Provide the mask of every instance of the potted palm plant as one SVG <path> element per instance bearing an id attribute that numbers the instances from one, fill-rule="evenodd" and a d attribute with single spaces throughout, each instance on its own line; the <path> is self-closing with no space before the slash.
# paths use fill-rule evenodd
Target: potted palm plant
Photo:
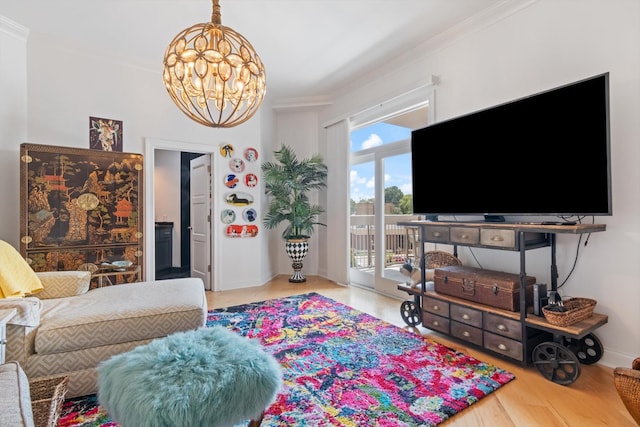
<path id="1" fill-rule="evenodd" d="M 319 222 L 318 216 L 325 211 L 320 205 L 310 203 L 309 195 L 311 191 L 326 187 L 327 169 L 320 154 L 314 154 L 310 158 L 299 160 L 293 150 L 288 146 L 282 145 L 279 150 L 274 151 L 275 161 L 265 162 L 261 167 L 265 184 L 265 192 L 269 198 L 268 210 L 263 220 L 264 226 L 268 229 L 273 229 L 282 224 L 286 225 L 281 235 L 285 242 L 287 255 L 291 258 L 294 274 L 289 278 L 289 282 L 298 283 L 306 282 L 306 277 L 300 272 L 303 266 L 302 262 L 308 251 L 308 240 L 314 232 L 314 227 L 320 225 L 326 225 Z"/>

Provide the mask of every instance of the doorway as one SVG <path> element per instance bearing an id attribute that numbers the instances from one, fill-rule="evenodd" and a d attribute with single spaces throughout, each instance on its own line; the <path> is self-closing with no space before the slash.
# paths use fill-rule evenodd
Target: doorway
<path id="1" fill-rule="evenodd" d="M 190 228 L 190 216 L 191 212 L 190 205 L 190 185 L 191 181 L 190 164 L 191 160 L 202 156 L 204 153 L 196 153 L 180 151 L 180 219 L 175 223 L 178 231 L 175 235 L 179 236 L 177 247 L 179 248 L 178 265 L 173 265 L 169 268 L 162 268 L 156 264 L 155 274 L 157 280 L 162 280 L 174 278 L 190 277 L 191 261 Z M 157 251 L 158 242 L 156 240 L 156 251 Z M 156 262 L 158 257 L 156 253 Z"/>
<path id="2" fill-rule="evenodd" d="M 179 198 L 179 206 L 180 214 L 176 216 L 176 225 L 181 231 L 178 239 L 180 251 L 179 263 L 181 272 L 184 266 L 190 266 L 191 256 L 189 246 L 189 212 L 183 213 L 185 203 L 189 205 L 189 196 L 184 203 L 184 183 L 185 174 L 183 165 L 186 161 L 186 170 L 188 175 L 190 158 L 212 153 L 210 144 L 204 144 L 149 138 L 145 138 L 145 166 L 144 183 L 146 204 L 145 227 L 145 248 L 155 248 L 155 222 L 157 218 L 163 219 L 161 212 L 156 212 L 155 174 L 156 150 L 164 150 L 174 152 L 180 157 L 176 167 L 180 169 L 176 172 L 180 181 Z M 156 280 L 155 250 L 145 250 L 145 270 L 144 274 L 145 280 Z M 212 272 L 216 270 L 215 257 L 212 256 L 211 263 Z M 187 249 L 185 250 L 185 237 Z M 215 282 L 212 275 L 212 282 Z"/>
<path id="3" fill-rule="evenodd" d="M 404 281 L 399 269 L 413 253 L 408 241 L 405 229 L 395 224 L 414 219 L 412 214 L 411 191 L 411 164 L 410 129 L 386 123 L 377 123 L 351 132 L 351 143 L 359 145 L 352 148 L 350 174 L 351 178 L 350 191 L 351 208 L 350 223 L 351 282 L 387 294 L 395 294 L 397 283 Z M 375 139 L 380 143 L 373 146 L 366 146 L 369 139 Z"/>
<path id="4" fill-rule="evenodd" d="M 359 123 L 352 119 L 350 137 L 350 202 L 351 206 L 349 219 L 350 283 L 392 296 L 406 296 L 397 289 L 397 284 L 406 280 L 399 270 L 405 263 L 415 263 L 416 249 L 407 229 L 397 223 L 415 219 L 412 208 L 411 131 L 426 126 L 432 113 L 433 104 L 424 102 L 395 114 L 391 113 Z"/>

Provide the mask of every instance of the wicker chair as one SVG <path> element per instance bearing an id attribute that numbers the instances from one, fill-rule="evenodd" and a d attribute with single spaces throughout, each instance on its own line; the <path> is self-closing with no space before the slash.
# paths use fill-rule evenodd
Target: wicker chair
<path id="1" fill-rule="evenodd" d="M 618 393 L 625 406 L 636 422 L 640 425 L 640 356 L 632 362 L 632 368 L 626 368 L 618 367 L 614 369 L 614 382 Z"/>
<path id="2" fill-rule="evenodd" d="M 449 252 L 436 250 L 432 251 L 427 251 L 424 256 L 425 260 L 425 269 L 433 269 L 441 267 L 458 265 L 462 264 L 460 260 Z"/>

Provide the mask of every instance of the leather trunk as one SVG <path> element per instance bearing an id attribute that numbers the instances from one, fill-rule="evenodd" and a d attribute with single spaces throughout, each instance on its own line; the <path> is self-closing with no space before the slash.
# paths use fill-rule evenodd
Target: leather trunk
<path id="1" fill-rule="evenodd" d="M 511 311 L 520 311 L 520 278 L 518 274 L 495 271 L 465 266 L 448 266 L 435 269 L 434 276 L 435 292 L 443 294 L 453 296 L 498 308 Z M 532 305 L 533 297 L 533 286 L 536 282 L 536 277 L 526 276 L 526 306 Z"/>

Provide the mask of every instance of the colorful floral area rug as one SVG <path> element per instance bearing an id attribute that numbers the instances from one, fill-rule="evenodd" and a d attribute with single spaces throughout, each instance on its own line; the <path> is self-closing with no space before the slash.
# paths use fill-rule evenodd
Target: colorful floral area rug
<path id="1" fill-rule="evenodd" d="M 388 323 L 316 293 L 310 293 L 209 311 L 207 326 L 221 325 L 247 337 L 260 340 L 267 350 L 280 361 L 284 375 L 284 386 L 276 400 L 267 410 L 262 427 L 321 426 L 435 426 L 514 379 L 513 374 Z M 95 396 L 65 401 L 59 426 L 117 426 L 98 405 Z"/>

